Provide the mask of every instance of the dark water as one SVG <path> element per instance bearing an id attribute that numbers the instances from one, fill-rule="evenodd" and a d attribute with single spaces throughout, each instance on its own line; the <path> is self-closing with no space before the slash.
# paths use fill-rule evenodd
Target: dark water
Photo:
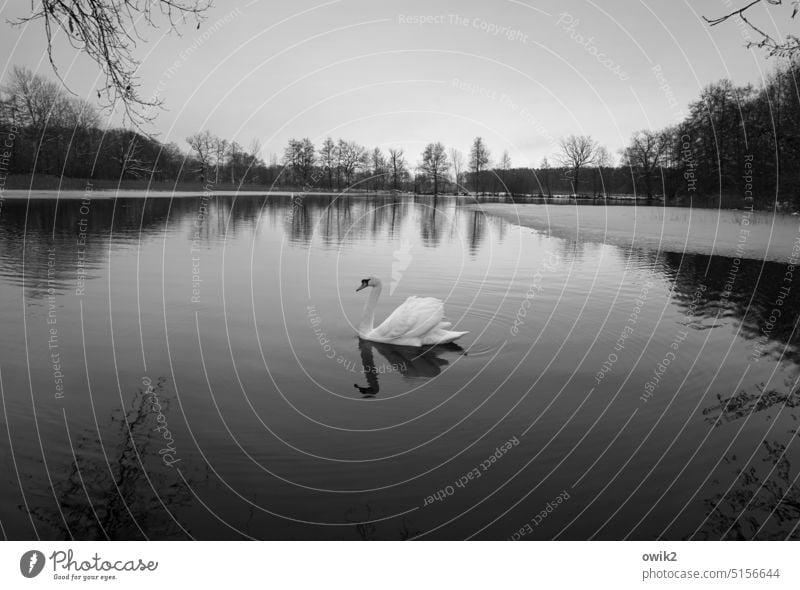
<path id="1" fill-rule="evenodd" d="M 798 321 L 800 284 L 784 264 L 662 253 L 556 239 L 474 212 L 466 202 L 450 198 L 330 197 L 151 200 L 6 201 L 0 221 L 0 383 L 0 523 L 6 539 L 414 539 L 654 539 L 784 538 L 798 534 Z M 381 319 L 410 294 L 444 298 L 449 320 L 470 333 L 455 345 L 426 350 L 360 343 L 354 333 L 366 295 L 354 292 L 363 277 L 380 276 L 386 287 L 377 314 Z"/>

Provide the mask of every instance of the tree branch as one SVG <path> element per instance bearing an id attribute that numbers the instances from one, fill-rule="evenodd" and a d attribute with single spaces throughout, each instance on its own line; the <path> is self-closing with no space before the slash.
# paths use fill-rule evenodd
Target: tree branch
<path id="1" fill-rule="evenodd" d="M 748 48 L 755 47 L 768 49 L 770 56 L 775 56 L 791 58 L 800 53 L 800 39 L 793 35 L 787 35 L 785 41 L 778 41 L 750 21 L 745 14 L 750 8 L 764 1 L 768 4 L 775 6 L 783 4 L 783 0 L 754 0 L 739 9 L 733 11 L 720 17 L 710 19 L 704 16 L 702 17 L 711 27 L 724 22 L 736 15 L 752 30 L 760 36 L 761 40 L 747 43 Z M 794 19 L 800 9 L 800 0 L 791 0 L 793 9 L 789 19 Z"/>
<path id="2" fill-rule="evenodd" d="M 71 46 L 86 53 L 99 66 L 105 77 L 104 85 L 96 91 L 102 107 L 109 110 L 121 108 L 125 122 L 140 130 L 155 118 L 153 110 L 161 107 L 163 101 L 156 97 L 147 100 L 138 94 L 139 82 L 138 70 L 141 64 L 133 55 L 139 41 L 144 41 L 139 30 L 139 22 L 142 18 L 149 28 L 157 29 L 158 25 L 153 18 L 153 5 L 157 5 L 162 16 L 166 19 L 168 30 L 173 31 L 190 16 L 200 23 L 211 4 L 211 0 L 41 0 L 39 6 L 28 16 L 11 22 L 16 26 L 35 21 L 44 21 L 48 57 L 54 72 L 67 90 L 71 92 L 61 76 L 54 58 L 54 38 L 59 30 L 65 34 Z"/>

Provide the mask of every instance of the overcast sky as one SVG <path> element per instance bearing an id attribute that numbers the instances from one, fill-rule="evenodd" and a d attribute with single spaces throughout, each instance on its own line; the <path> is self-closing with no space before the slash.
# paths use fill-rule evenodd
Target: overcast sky
<path id="1" fill-rule="evenodd" d="M 560 136 L 589 133 L 615 155 L 637 128 L 660 128 L 679 119 L 683 110 L 708 83 L 728 76 L 738 83 L 760 83 L 775 65 L 761 51 L 745 49 L 748 31 L 733 20 L 710 29 L 700 16 L 717 16 L 746 4 L 743 0 L 611 0 L 600 2 L 581 0 L 431 0 L 388 2 L 369 0 L 295 0 L 291 2 L 219 0 L 198 29 L 188 24 L 179 36 L 147 29 L 136 54 L 141 60 L 142 95 L 148 97 L 160 87 L 165 109 L 155 123 L 160 139 L 185 145 L 184 137 L 202 128 L 247 146 L 255 137 L 261 141 L 265 154 L 280 153 L 289 137 L 309 137 L 317 144 L 327 135 L 355 140 L 367 146 L 405 147 L 413 163 L 426 142 L 439 141 L 467 152 L 473 136 L 484 136 L 496 160 L 507 149 L 515 166 L 529 166 L 555 154 Z M 1 72 L 4 77 L 12 65 L 23 65 L 50 76 L 41 22 L 14 28 L 4 21 L 0 38 Z M 95 65 L 67 45 L 58 44 L 57 64 L 71 88 L 92 101 L 101 82 Z M 798 31 L 798 23 L 788 20 L 791 7 L 755 7 L 751 15 L 765 30 L 781 35 Z M 28 14 L 31 0 L 0 1 L 3 21 Z"/>

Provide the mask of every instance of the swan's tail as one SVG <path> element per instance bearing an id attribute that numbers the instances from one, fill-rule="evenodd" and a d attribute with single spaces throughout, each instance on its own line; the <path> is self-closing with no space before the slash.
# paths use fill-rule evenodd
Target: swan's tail
<path id="1" fill-rule="evenodd" d="M 448 344 L 469 333 L 468 331 L 454 331 L 443 329 L 438 329 L 427 335 L 423 344 L 430 345 Z"/>

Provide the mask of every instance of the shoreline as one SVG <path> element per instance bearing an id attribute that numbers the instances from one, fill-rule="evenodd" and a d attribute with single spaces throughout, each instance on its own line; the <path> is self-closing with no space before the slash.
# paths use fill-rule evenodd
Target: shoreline
<path id="1" fill-rule="evenodd" d="M 184 198 L 201 197 L 207 192 L 211 192 L 215 196 L 237 196 L 256 197 L 277 196 L 286 197 L 302 195 L 307 196 L 356 196 L 377 194 L 381 196 L 391 195 L 380 193 L 341 192 L 304 191 L 300 190 L 224 190 L 204 191 L 201 187 L 197 190 L 186 190 L 110 189 L 94 188 L 90 190 L 67 190 L 37 189 L 30 190 L 24 189 L 10 189 L 0 193 L 0 199 L 11 200 L 23 200 L 27 199 L 36 200 L 56 199 L 63 200 L 78 200 L 86 198 L 96 199 L 133 198 Z"/>
<path id="2" fill-rule="evenodd" d="M 522 227 L 526 227 L 559 238 L 662 251 L 711 255 L 778 262 L 796 262 L 800 252 L 800 216 L 754 210 L 703 209 L 684 207 L 584 207 L 564 205 L 532 204 L 474 204 L 472 208 Z"/>

